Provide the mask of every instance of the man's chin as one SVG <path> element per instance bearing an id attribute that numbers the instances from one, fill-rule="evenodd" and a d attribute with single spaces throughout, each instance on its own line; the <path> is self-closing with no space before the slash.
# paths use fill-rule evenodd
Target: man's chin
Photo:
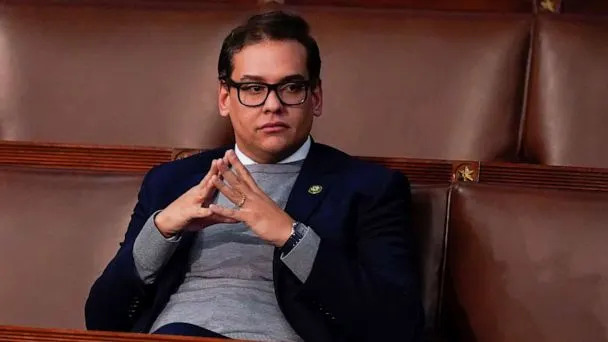
<path id="1" fill-rule="evenodd" d="M 293 153 L 294 146 L 295 142 L 282 138 L 271 137 L 265 140 L 261 145 L 262 150 L 271 155 L 281 157 L 285 157 L 285 154 L 289 154 Z"/>
<path id="2" fill-rule="evenodd" d="M 285 153 L 286 153 L 286 151 L 290 149 L 290 145 L 288 144 L 266 144 L 262 146 L 262 150 L 267 153 L 271 155 L 281 155 Z"/>

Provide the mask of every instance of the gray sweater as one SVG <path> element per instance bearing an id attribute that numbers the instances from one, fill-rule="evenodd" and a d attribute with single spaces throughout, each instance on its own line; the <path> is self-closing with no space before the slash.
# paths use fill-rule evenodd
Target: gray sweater
<path id="1" fill-rule="evenodd" d="M 151 329 L 152 332 L 169 323 L 183 322 L 197 325 L 231 338 L 264 341 L 297 341 L 301 340 L 286 321 L 279 308 L 274 291 L 272 273 L 273 246 L 260 239 L 244 223 L 234 224 L 217 224 L 206 228 L 198 233 L 190 253 L 190 268 L 178 290 L 170 298 L 165 308 L 157 318 Z M 154 225 L 154 215 L 151 216 L 136 239 L 133 252 L 137 271 L 146 284 L 153 283 L 157 274 L 171 257 L 179 242 L 179 238 L 165 239 Z M 286 164 L 259 164 L 246 166 L 260 188 L 280 206 L 284 208 L 303 161 Z M 282 262 L 303 282 L 307 279 L 315 258 L 320 239 L 312 229 L 307 228 L 304 237 L 290 253 L 281 257 Z M 235 206 L 219 193 L 214 202 L 224 206 Z"/>

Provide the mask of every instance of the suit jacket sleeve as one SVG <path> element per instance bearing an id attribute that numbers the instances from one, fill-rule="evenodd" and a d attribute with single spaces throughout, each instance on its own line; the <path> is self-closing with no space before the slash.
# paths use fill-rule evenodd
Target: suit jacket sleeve
<path id="1" fill-rule="evenodd" d="M 85 306 L 86 325 L 88 329 L 97 330 L 129 331 L 137 319 L 141 306 L 149 300 L 154 292 L 154 287 L 145 285 L 136 270 L 133 257 L 133 248 L 136 237 L 146 221 L 154 211 L 152 200 L 153 196 L 149 192 L 154 188 L 151 181 L 154 169 L 145 176 L 138 197 L 138 201 L 135 207 L 125 236 L 116 255 L 110 262 L 92 287 Z"/>
<path id="2" fill-rule="evenodd" d="M 419 337 L 423 324 L 423 317 L 420 299 L 414 238 L 409 226 L 409 213 L 410 191 L 408 181 L 399 172 L 392 172 L 379 187 L 380 191 L 374 196 L 363 196 L 354 207 L 356 219 L 354 230 L 354 245 L 322 239 L 310 275 L 303 285 L 302 292 L 309 298 L 313 298 L 319 307 L 354 340 L 383 340 L 416 341 Z"/>

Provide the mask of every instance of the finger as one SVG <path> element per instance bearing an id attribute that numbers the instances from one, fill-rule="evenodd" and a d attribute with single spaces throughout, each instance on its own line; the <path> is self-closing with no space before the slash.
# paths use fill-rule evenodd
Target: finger
<path id="1" fill-rule="evenodd" d="M 207 218 L 214 214 L 209 208 L 208 208 L 200 207 L 202 208 L 197 208 L 192 215 L 192 218 L 195 219 L 200 219 Z"/>
<path id="2" fill-rule="evenodd" d="M 218 178 L 220 177 L 214 175 L 211 179 L 212 184 L 214 185 L 216 189 L 220 191 L 225 197 L 233 203 L 237 204 L 241 202 L 243 198 L 243 193 L 231 188 Z"/>
<path id="3" fill-rule="evenodd" d="M 235 173 L 241 180 L 243 182 L 248 185 L 250 189 L 254 189 L 258 188 L 257 184 L 249 172 L 245 167 L 240 161 L 233 150 L 228 150 L 226 153 L 225 158 L 233 168 Z"/>
<path id="4" fill-rule="evenodd" d="M 213 170 L 216 169 L 216 165 L 215 167 L 216 161 L 214 160 L 212 160 L 211 165 L 206 175 L 203 177 L 199 183 L 199 186 L 202 186 L 206 184 L 210 178 L 213 173 Z"/>
<path id="5" fill-rule="evenodd" d="M 194 215 L 193 214 L 193 219 L 205 219 L 205 221 L 209 221 L 217 223 L 238 223 L 239 221 L 233 218 L 228 217 L 219 215 L 219 214 L 214 213 L 208 208 L 198 208 L 198 209 Z"/>
<path id="6" fill-rule="evenodd" d="M 208 218 L 211 220 L 218 223 L 225 223 L 229 224 L 241 222 L 239 220 L 232 218 L 219 215 L 214 213 Z"/>
<path id="7" fill-rule="evenodd" d="M 201 186 L 202 186 L 208 182 L 213 175 L 218 174 L 218 168 L 217 164 L 218 160 L 212 160 L 210 168 L 206 175 L 203 178 L 199 184 Z"/>
<path id="8" fill-rule="evenodd" d="M 227 208 L 214 204 L 213 204 L 209 206 L 209 210 L 215 214 L 224 217 L 229 218 L 240 221 L 243 221 L 241 217 L 241 212 L 238 210 Z"/>
<path id="9" fill-rule="evenodd" d="M 226 183 L 231 187 L 241 191 L 246 189 L 242 189 L 242 183 L 235 173 L 229 168 L 228 163 L 221 159 L 218 163 L 218 167 L 220 175 L 221 175 Z"/>
<path id="10" fill-rule="evenodd" d="M 213 199 L 217 190 L 211 180 L 204 185 L 200 191 L 200 196 L 201 206 L 206 207 Z"/>
<path id="11" fill-rule="evenodd" d="M 214 190 L 214 186 L 211 182 L 211 177 L 215 176 L 213 174 L 209 174 L 209 175 L 204 177 L 199 184 L 192 188 L 200 197 L 205 197 L 211 192 Z"/>

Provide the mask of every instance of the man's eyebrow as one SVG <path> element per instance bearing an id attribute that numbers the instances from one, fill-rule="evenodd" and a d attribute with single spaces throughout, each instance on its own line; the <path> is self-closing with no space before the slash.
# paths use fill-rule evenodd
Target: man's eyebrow
<path id="1" fill-rule="evenodd" d="M 249 81 L 256 82 L 264 82 L 264 78 L 260 76 L 250 75 L 243 75 L 240 79 L 240 81 L 245 82 Z"/>
<path id="2" fill-rule="evenodd" d="M 241 82 L 259 82 L 266 83 L 265 79 L 263 77 L 254 75 L 243 75 L 240 79 Z M 306 80 L 305 76 L 304 76 L 300 74 L 292 74 L 294 75 L 289 75 L 284 77 L 280 79 L 278 83 L 280 83 L 290 81 L 302 81 Z"/>
<path id="3" fill-rule="evenodd" d="M 297 74 L 293 74 L 295 75 L 290 75 L 283 77 L 280 81 L 280 82 L 295 81 L 305 81 L 306 79 L 303 75 Z"/>

